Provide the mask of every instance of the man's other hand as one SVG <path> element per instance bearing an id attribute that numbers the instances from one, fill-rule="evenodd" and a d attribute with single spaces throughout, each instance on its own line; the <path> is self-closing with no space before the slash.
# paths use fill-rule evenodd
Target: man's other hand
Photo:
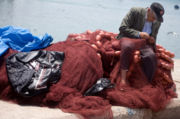
<path id="1" fill-rule="evenodd" d="M 154 44 L 155 42 L 155 41 L 154 37 L 150 36 L 150 39 L 149 37 L 148 41 L 150 44 Z"/>
<path id="2" fill-rule="evenodd" d="M 144 32 L 140 32 L 140 34 L 139 32 L 140 38 L 145 39 L 150 39 L 150 37 L 148 33 Z"/>

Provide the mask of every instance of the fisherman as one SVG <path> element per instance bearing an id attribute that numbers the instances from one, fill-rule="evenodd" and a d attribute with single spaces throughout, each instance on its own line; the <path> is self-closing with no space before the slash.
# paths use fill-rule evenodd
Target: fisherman
<path id="1" fill-rule="evenodd" d="M 147 79 L 152 80 L 152 79 L 154 75 L 157 63 L 155 53 L 156 39 L 161 23 L 163 22 L 164 8 L 160 3 L 155 2 L 153 3 L 152 3 L 150 7 L 144 8 L 134 7 L 130 9 L 130 10 L 124 18 L 119 29 L 120 33 L 118 34 L 117 39 L 119 39 L 121 43 L 121 54 L 120 59 L 121 65 L 120 69 L 121 75 L 121 80 L 118 82 L 123 85 L 126 85 L 127 81 L 126 80 L 126 75 L 129 68 L 130 63 L 132 59 L 133 53 L 136 49 L 134 48 L 136 47 L 133 41 L 128 41 L 130 40 L 123 39 L 123 37 L 134 38 L 132 39 L 137 40 L 145 39 L 147 43 L 147 44 L 144 48 L 139 51 L 141 51 L 141 55 L 145 57 L 141 59 L 142 63 L 142 67 L 144 72 L 147 77 Z"/>

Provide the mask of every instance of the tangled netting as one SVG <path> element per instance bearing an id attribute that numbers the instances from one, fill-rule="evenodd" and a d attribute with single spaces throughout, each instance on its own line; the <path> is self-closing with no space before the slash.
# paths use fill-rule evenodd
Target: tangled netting
<path id="1" fill-rule="evenodd" d="M 110 119 L 114 117 L 111 110 L 111 105 L 115 105 L 124 106 L 132 108 L 149 108 L 154 111 L 158 111 L 166 106 L 172 98 L 177 97 L 173 90 L 175 85 L 172 79 L 171 72 L 173 68 L 174 63 L 172 59 L 174 56 L 174 54 L 167 51 L 160 45 L 156 45 L 157 49 L 156 54 L 158 61 L 158 67 L 156 73 L 152 82 L 149 82 L 146 78 L 142 70 L 140 65 L 141 59 L 139 50 L 134 52 L 134 58 L 132 62 L 128 71 L 127 78 L 129 84 L 120 89 L 116 86 L 110 89 L 106 89 L 99 93 L 95 96 L 82 96 L 98 79 L 102 77 L 106 77 L 110 79 L 112 83 L 116 84 L 117 81 L 120 77 L 120 52 L 121 54 L 120 45 L 120 41 L 115 38 L 117 34 L 101 30 L 97 30 L 94 32 L 89 31 L 79 34 L 69 34 L 66 41 L 56 43 L 44 49 L 50 51 L 61 51 L 65 52 L 65 59 L 62 67 L 62 71 L 61 78 L 58 83 L 52 85 L 47 93 L 44 93 L 34 97 L 28 98 L 24 98 L 16 94 L 13 90 L 8 80 L 5 63 L 7 57 L 12 54 L 17 52 L 9 49 L 7 53 L 0 58 L 0 99 L 14 102 L 19 104 L 40 105 L 40 106 L 57 107 L 61 109 L 65 112 L 77 113 L 88 119 L 102 118 L 106 118 Z M 145 40 L 141 39 L 137 39 L 133 41 L 138 43 L 135 46 L 140 47 L 137 45 L 145 45 Z"/>

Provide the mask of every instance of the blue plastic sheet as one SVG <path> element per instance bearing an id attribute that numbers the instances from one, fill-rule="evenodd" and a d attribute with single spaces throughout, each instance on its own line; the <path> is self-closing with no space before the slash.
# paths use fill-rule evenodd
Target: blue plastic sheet
<path id="1" fill-rule="evenodd" d="M 0 40 L 0 56 L 6 52 L 9 47 L 9 46 L 5 44 L 5 43 Z"/>
<path id="2" fill-rule="evenodd" d="M 50 44 L 53 40 L 53 38 L 49 35 L 47 33 L 41 38 L 38 37 L 31 34 L 29 30 L 16 27 L 11 26 L 7 26 L 7 27 L 0 28 L 0 56 L 4 54 L 8 48 L 11 48 L 15 50 L 20 51 L 26 52 L 30 51 L 44 48 L 50 45 Z"/>

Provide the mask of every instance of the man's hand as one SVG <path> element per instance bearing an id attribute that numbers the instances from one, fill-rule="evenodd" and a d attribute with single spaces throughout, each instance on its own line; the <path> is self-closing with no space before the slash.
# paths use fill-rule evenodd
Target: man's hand
<path id="1" fill-rule="evenodd" d="M 139 32 L 140 38 L 145 39 L 150 39 L 150 37 L 148 33 L 144 32 L 140 32 L 140 34 Z"/>
<path id="2" fill-rule="evenodd" d="M 154 37 L 150 36 L 148 33 L 144 32 L 140 32 L 140 34 L 139 32 L 140 38 L 145 39 L 149 42 L 147 43 L 154 44 L 155 42 L 155 41 Z"/>
<path id="3" fill-rule="evenodd" d="M 149 37 L 148 41 L 150 44 L 154 44 L 155 42 L 155 41 L 154 37 L 150 36 L 150 39 Z"/>

